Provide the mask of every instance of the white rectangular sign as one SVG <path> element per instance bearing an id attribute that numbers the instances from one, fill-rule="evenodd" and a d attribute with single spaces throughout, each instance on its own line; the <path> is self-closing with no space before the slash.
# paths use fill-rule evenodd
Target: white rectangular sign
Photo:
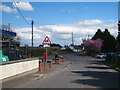
<path id="1" fill-rule="evenodd" d="M 50 45 L 46 44 L 44 44 L 43 47 L 50 47 Z"/>

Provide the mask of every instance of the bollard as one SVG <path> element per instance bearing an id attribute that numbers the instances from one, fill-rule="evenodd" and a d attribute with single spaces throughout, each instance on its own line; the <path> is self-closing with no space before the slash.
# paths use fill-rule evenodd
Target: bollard
<path id="1" fill-rule="evenodd" d="M 46 68 L 45 67 L 45 63 L 39 60 L 39 71 L 43 72 Z"/>
<path id="2" fill-rule="evenodd" d="M 50 68 L 52 68 L 52 61 L 47 61 L 49 69 Z"/>
<path id="3" fill-rule="evenodd" d="M 61 62 L 60 63 L 60 58 L 56 58 L 55 60 L 55 64 L 60 64 Z"/>
<path id="4" fill-rule="evenodd" d="M 47 70 L 48 68 L 48 66 L 46 62 L 44 64 L 44 70 Z"/>

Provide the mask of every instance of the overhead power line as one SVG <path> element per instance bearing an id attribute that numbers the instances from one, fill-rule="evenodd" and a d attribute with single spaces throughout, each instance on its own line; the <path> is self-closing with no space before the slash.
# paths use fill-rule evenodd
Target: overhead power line
<path id="1" fill-rule="evenodd" d="M 32 25 L 31 24 L 27 22 L 27 21 L 21 12 L 16 3 L 17 2 L 13 2 L 16 7 L 16 8 L 20 14 L 21 16 L 28 25 Z"/>
<path id="2" fill-rule="evenodd" d="M 25 18 L 23 14 L 21 12 L 16 3 L 17 2 L 13 2 L 16 7 L 16 8 L 20 14 L 21 16 L 27 24 L 31 25 Z M 35 27 L 39 29 L 38 26 L 35 26 Z M 33 20 L 32 19 L 32 21 L 33 21 Z"/>

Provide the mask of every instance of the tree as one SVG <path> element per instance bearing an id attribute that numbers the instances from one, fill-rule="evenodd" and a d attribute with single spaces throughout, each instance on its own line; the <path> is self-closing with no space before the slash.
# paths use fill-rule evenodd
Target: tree
<path id="1" fill-rule="evenodd" d="M 116 51 L 116 47 L 117 43 L 116 38 L 115 40 L 114 36 L 112 36 L 108 30 L 109 29 L 105 29 L 105 31 L 103 33 L 103 41 L 104 39 L 103 44 L 102 51 L 105 52 L 112 52 Z"/>
<path id="2" fill-rule="evenodd" d="M 117 38 L 117 51 L 120 51 L 120 33 L 119 31 Z"/>
<path id="3" fill-rule="evenodd" d="M 117 40 L 120 44 L 120 32 L 119 31 L 117 38 Z"/>
<path id="4" fill-rule="evenodd" d="M 54 46 L 61 47 L 59 48 L 63 47 L 59 44 L 56 44 L 54 43 L 49 45 L 52 46 L 50 47 Z"/>
<path id="5" fill-rule="evenodd" d="M 96 39 L 98 40 L 83 40 L 83 42 L 85 49 L 89 54 L 93 54 L 100 51 L 102 46 L 103 41 L 100 39 Z"/>
<path id="6" fill-rule="evenodd" d="M 104 52 L 112 52 L 116 51 L 116 47 L 117 43 L 116 39 L 112 36 L 108 30 L 109 29 L 105 29 L 105 30 L 103 33 L 99 28 L 98 30 L 92 38 L 92 40 L 100 39 L 103 40 L 103 45 L 101 51 Z"/>
<path id="7" fill-rule="evenodd" d="M 92 40 L 100 39 L 103 40 L 103 31 L 102 33 L 101 29 L 98 29 L 94 36 L 93 35 Z"/>

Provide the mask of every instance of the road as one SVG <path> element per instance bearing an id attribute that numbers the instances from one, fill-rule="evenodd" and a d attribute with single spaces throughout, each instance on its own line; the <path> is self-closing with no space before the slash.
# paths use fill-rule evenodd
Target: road
<path id="1" fill-rule="evenodd" d="M 80 54 L 68 54 L 66 55 L 65 55 L 71 63 L 66 67 L 63 69 L 59 71 L 57 71 L 53 74 L 47 77 L 40 79 L 36 80 L 31 79 L 31 81 L 17 84 L 18 85 L 14 85 L 14 87 L 9 87 L 12 88 L 118 88 L 120 85 L 120 74 L 118 72 L 111 68 L 103 64 L 103 60 L 97 59 L 91 58 L 93 57 L 78 55 Z M 3 86 L 4 88 L 4 85 Z"/>

